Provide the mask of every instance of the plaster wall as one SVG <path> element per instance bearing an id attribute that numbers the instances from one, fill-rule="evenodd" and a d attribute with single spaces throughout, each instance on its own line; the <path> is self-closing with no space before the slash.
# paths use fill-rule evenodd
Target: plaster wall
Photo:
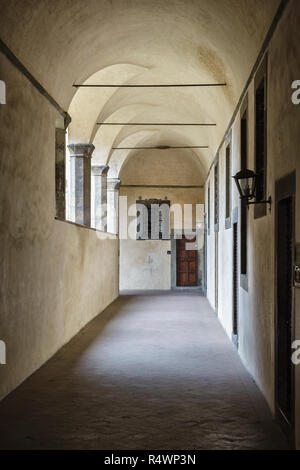
<path id="1" fill-rule="evenodd" d="M 299 106 L 292 104 L 291 97 L 291 83 L 300 76 L 300 57 L 298 40 L 298 28 L 300 17 L 298 1 L 291 1 L 288 6 L 275 32 L 268 49 L 268 82 L 267 161 L 267 198 L 270 194 L 273 200 L 272 211 L 261 218 L 254 220 L 254 208 L 250 206 L 248 214 L 248 291 L 239 286 L 239 353 L 243 361 L 264 394 L 270 407 L 274 413 L 275 403 L 275 203 L 275 181 L 296 169 L 297 186 L 296 193 L 296 243 L 300 241 L 299 209 L 300 205 L 299 177 L 300 164 L 299 149 L 300 142 L 299 125 Z M 220 215 L 219 238 L 219 299 L 218 316 L 227 333 L 231 338 L 232 326 L 232 229 L 225 230 L 225 174 L 224 169 L 225 145 L 219 152 L 220 172 Z M 248 168 L 254 169 L 254 85 L 253 80 L 248 89 Z M 208 240 L 208 299 L 214 308 L 214 233 L 212 228 Z M 240 169 L 240 112 L 232 127 L 233 175 Z M 300 449 L 300 366 L 295 367 L 296 382 L 296 440 Z M 300 338 L 300 298 L 299 289 L 294 289 L 294 298 L 296 339 Z M 213 170 L 206 183 L 206 195 L 209 180 L 211 188 L 211 229 L 213 225 Z M 234 184 L 232 207 L 239 206 L 238 194 Z"/>
<path id="2" fill-rule="evenodd" d="M 171 255 L 166 252 L 171 250 L 171 240 L 162 241 L 148 240 L 120 240 L 120 290 L 148 289 L 159 289 L 166 290 L 171 289 Z M 195 226 L 195 205 L 203 203 L 203 188 L 155 188 L 141 187 L 137 188 L 120 186 L 120 196 L 127 196 L 128 207 L 135 205 L 137 200 L 142 199 L 151 199 L 153 198 L 170 200 L 170 204 L 179 204 L 182 209 L 185 204 L 193 204 L 193 219 L 188 217 L 188 222 L 191 226 Z M 136 220 L 133 216 L 128 218 L 128 223 L 136 224 Z M 173 220 L 171 217 L 171 228 L 174 228 Z"/>
<path id="3" fill-rule="evenodd" d="M 269 91 L 270 113 L 268 129 L 269 134 L 268 141 L 270 156 L 275 155 L 271 161 L 269 181 L 271 189 L 274 192 L 274 181 L 296 169 L 296 178 L 295 239 L 296 243 L 300 243 L 300 156 L 299 152 L 300 144 L 299 121 L 300 105 L 294 105 L 291 100 L 291 83 L 300 77 L 299 21 L 300 17 L 299 2 L 293 0 L 288 7 L 284 20 L 279 26 L 269 51 Z M 296 401 L 295 405 L 296 433 L 296 440 L 297 448 L 300 449 L 300 364 L 295 369 L 295 387 Z M 300 340 L 300 289 L 294 289 L 295 338 Z M 274 211 L 272 217 L 272 233 L 274 233 Z"/>
<path id="4" fill-rule="evenodd" d="M 166 253 L 170 249 L 172 243 L 168 240 L 163 241 L 147 240 L 143 241 L 127 240 L 120 240 L 120 290 L 149 289 L 167 290 L 171 288 L 171 256 Z"/>
<path id="5" fill-rule="evenodd" d="M 122 168 L 119 176 L 123 185 L 134 185 L 138 184 L 147 186 L 152 184 L 159 185 L 188 186 L 198 186 L 203 184 L 205 172 L 196 155 L 191 149 L 178 149 L 160 150 L 156 149 L 154 150 L 146 150 L 135 153 L 133 157 L 127 159 Z"/>
<path id="6" fill-rule="evenodd" d="M 205 187 L 205 210 L 206 214 L 207 234 L 206 258 L 207 280 L 207 297 L 212 307 L 214 308 L 216 307 L 215 302 L 215 243 L 214 220 L 214 201 L 213 197 L 214 191 L 214 174 L 212 170 L 208 176 Z M 210 210 L 208 210 L 208 201 L 210 201 Z M 210 194 L 210 197 L 208 197 L 208 190 Z"/>
<path id="7" fill-rule="evenodd" d="M 231 336 L 232 328 L 232 269 L 233 257 L 232 234 L 232 223 L 229 229 L 225 229 L 225 213 L 226 209 L 225 182 L 226 160 L 225 158 L 226 146 L 224 143 L 219 153 L 219 186 L 220 190 L 219 205 L 219 220 L 218 243 L 219 247 L 218 260 L 218 316 L 228 335 Z M 235 201 L 233 201 L 232 207 L 235 207 Z M 232 189 L 231 194 L 235 191 Z"/>
<path id="8" fill-rule="evenodd" d="M 4 57 L 0 55 L 0 75 L 7 85 L 7 105 L 0 105 L 0 138 L 1 142 L 0 185 L 1 202 L 0 217 L 0 291 L 0 338 L 6 342 L 7 364 L 0 366 L 0 400 L 50 358 L 54 353 L 118 296 L 118 240 L 112 236 L 106 240 L 99 240 L 94 231 L 55 219 L 55 125 L 59 114 Z"/>

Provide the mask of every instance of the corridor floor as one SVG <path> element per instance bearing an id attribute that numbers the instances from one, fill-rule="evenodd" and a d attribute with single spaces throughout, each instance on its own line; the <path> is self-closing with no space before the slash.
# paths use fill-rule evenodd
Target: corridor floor
<path id="1" fill-rule="evenodd" d="M 155 292 L 121 296 L 40 369 L 0 403 L 0 449 L 160 449 L 286 449 L 286 443 L 255 384 L 242 365 L 235 349 L 225 334 L 208 302 L 196 292 L 186 292 L 164 293 Z"/>

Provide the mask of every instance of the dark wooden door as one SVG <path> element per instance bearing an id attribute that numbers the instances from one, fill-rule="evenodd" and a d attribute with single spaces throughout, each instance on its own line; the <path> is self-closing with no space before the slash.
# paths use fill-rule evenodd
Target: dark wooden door
<path id="1" fill-rule="evenodd" d="M 292 444 L 294 440 L 294 367 L 291 360 L 292 350 L 291 346 L 294 339 L 293 296 L 293 285 L 292 272 L 294 253 L 294 197 L 292 181 L 284 180 L 277 183 L 276 200 L 276 293 L 276 407 L 277 415 Z"/>
<path id="2" fill-rule="evenodd" d="M 187 249 L 187 247 L 191 247 L 196 241 L 195 237 L 193 240 L 188 240 L 184 237 L 176 241 L 176 253 L 177 275 L 177 286 L 187 287 L 192 286 L 197 286 L 198 282 L 198 269 L 197 256 L 198 254 L 197 249 Z"/>
<path id="3" fill-rule="evenodd" d="M 237 223 L 234 223 L 233 226 L 233 324 L 232 339 L 237 348 L 238 346 L 238 236 Z"/>

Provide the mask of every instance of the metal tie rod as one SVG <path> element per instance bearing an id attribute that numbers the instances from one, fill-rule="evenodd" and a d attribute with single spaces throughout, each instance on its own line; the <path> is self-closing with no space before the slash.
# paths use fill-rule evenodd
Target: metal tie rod
<path id="1" fill-rule="evenodd" d="M 192 83 L 190 84 L 186 83 L 184 84 L 73 84 L 73 87 L 78 88 L 158 88 L 179 87 L 222 87 L 227 86 L 227 83 Z"/>
<path id="2" fill-rule="evenodd" d="M 216 126 L 216 124 L 214 123 L 146 123 L 148 122 L 142 123 L 131 123 L 105 122 L 98 122 L 95 124 L 100 125 L 121 126 Z"/>
<path id="3" fill-rule="evenodd" d="M 161 150 L 174 149 L 206 149 L 210 147 L 206 146 L 172 146 L 163 145 L 159 146 L 155 146 L 139 147 L 112 147 L 113 150 L 120 150 L 139 149 L 157 149 Z"/>

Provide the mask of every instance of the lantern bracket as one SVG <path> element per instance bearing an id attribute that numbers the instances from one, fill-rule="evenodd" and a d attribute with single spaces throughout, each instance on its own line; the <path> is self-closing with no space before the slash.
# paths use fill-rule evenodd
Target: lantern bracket
<path id="1" fill-rule="evenodd" d="M 250 201 L 248 200 L 250 199 L 246 198 L 245 197 L 247 205 L 247 206 L 249 210 L 249 205 L 258 204 L 269 204 L 270 208 L 269 206 L 269 209 L 271 213 L 271 208 L 272 200 L 271 195 L 267 200 L 257 201 Z"/>
<path id="2" fill-rule="evenodd" d="M 233 177 L 240 195 L 240 199 L 245 201 L 249 210 L 249 205 L 260 204 L 269 204 L 271 212 L 271 206 L 272 200 L 270 196 L 267 200 L 256 200 L 252 201 L 255 197 L 256 182 L 258 175 L 254 171 L 247 169 L 243 169 L 234 176 Z M 240 182 L 247 180 L 247 191 L 243 187 Z"/>

